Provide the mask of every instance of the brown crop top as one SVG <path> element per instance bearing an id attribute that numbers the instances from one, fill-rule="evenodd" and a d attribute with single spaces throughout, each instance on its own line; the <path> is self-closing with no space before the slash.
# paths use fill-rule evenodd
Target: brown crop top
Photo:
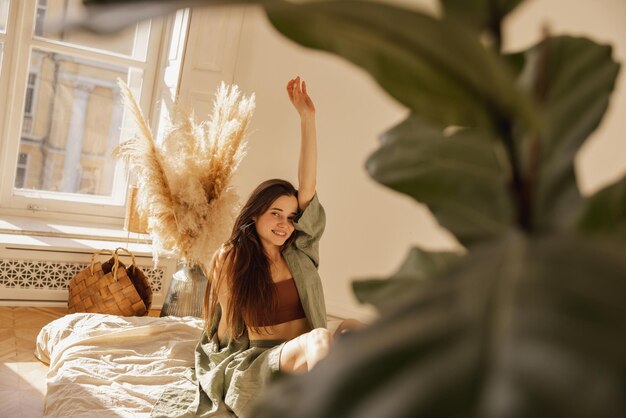
<path id="1" fill-rule="evenodd" d="M 278 308 L 276 311 L 275 317 L 271 320 L 271 323 L 264 323 L 256 325 L 258 326 L 272 326 L 298 319 L 305 318 L 305 313 L 303 309 L 293 277 L 291 279 L 279 281 L 274 283 L 276 289 L 278 301 Z"/>

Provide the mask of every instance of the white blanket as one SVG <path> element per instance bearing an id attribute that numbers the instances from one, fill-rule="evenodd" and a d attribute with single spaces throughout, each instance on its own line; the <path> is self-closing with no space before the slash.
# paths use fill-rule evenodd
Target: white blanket
<path id="1" fill-rule="evenodd" d="M 35 355 L 50 366 L 47 378 L 47 391 L 44 415 L 49 418 L 58 417 L 149 417 L 151 410 L 166 386 L 173 385 L 189 385 L 189 369 L 194 363 L 194 349 L 199 339 L 203 325 L 202 320 L 195 318 L 182 318 L 122 317 L 109 315 L 80 313 L 62 317 L 45 326 L 38 335 Z"/>

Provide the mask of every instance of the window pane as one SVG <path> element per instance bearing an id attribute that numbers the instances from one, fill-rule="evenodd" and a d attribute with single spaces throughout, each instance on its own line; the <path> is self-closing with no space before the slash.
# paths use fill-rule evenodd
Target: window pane
<path id="1" fill-rule="evenodd" d="M 31 56 L 19 153 L 21 158 L 17 169 L 15 187 L 27 189 L 109 196 L 112 192 L 117 161 L 111 157 L 111 152 L 119 142 L 123 111 L 117 79 L 128 80 L 130 75 L 141 74 L 140 70 L 120 67 L 71 56 L 34 49 Z"/>
<path id="2" fill-rule="evenodd" d="M 131 27 L 119 33 L 105 36 L 97 35 L 84 31 L 73 31 L 69 33 L 46 33 L 45 29 L 49 23 L 65 18 L 71 19 L 82 14 L 84 6 L 80 0 L 38 0 L 35 20 L 35 36 L 44 37 L 48 39 L 65 42 L 65 43 L 88 47 L 134 57 L 141 60 L 145 59 L 150 25 L 146 23 Z"/>
<path id="3" fill-rule="evenodd" d="M 28 164 L 28 154 L 24 153 L 20 153 L 18 157 L 17 172 L 16 174 L 15 185 L 16 188 L 23 188 L 25 180 L 27 174 Z"/>
<path id="4" fill-rule="evenodd" d="M 0 0 L 0 32 L 5 33 L 6 31 L 7 22 L 9 9 L 9 5 L 10 1 L 8 0 Z"/>

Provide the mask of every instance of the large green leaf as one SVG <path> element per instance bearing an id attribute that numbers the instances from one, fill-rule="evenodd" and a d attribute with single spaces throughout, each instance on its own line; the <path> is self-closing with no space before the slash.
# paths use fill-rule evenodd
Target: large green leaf
<path id="1" fill-rule="evenodd" d="M 531 168 L 525 174 L 531 179 L 534 225 L 542 230 L 558 226 L 569 226 L 575 221 L 582 202 L 576 183 L 574 168 L 574 158 L 581 145 L 598 126 L 607 108 L 620 66 L 611 57 L 611 47 L 597 44 L 587 39 L 561 36 L 547 39 L 525 53 L 525 63 L 520 76 L 520 84 L 535 97 L 544 119 L 545 132 L 540 139 L 538 150 L 539 159 L 536 172 Z M 526 157 L 526 167 L 533 167 L 532 157 Z M 526 145 L 534 139 L 533 135 L 525 134 Z"/>
<path id="2" fill-rule="evenodd" d="M 446 15 L 467 23 L 481 30 L 499 27 L 504 17 L 520 4 L 524 0 L 441 0 Z"/>
<path id="3" fill-rule="evenodd" d="M 507 189 L 509 169 L 501 145 L 479 131 L 462 130 L 447 138 L 442 133 L 423 124 L 416 118 L 411 116 L 383 135 L 381 147 L 367 160 L 367 168 L 371 176 L 380 183 L 406 194 L 427 205 L 436 217 L 440 224 L 452 232 L 460 242 L 467 246 L 481 240 L 487 239 L 506 231 L 514 221 L 514 210 Z"/>
<path id="4" fill-rule="evenodd" d="M 416 294 L 419 290 L 423 281 L 442 275 L 459 262 L 463 255 L 455 252 L 432 252 L 417 248 L 413 248 L 399 270 L 393 275 L 387 279 L 379 279 L 361 280 L 353 282 L 354 293 L 359 302 L 374 305 L 381 313 L 397 306 L 398 301 Z"/>
<path id="5" fill-rule="evenodd" d="M 64 17 L 63 21 L 54 22 L 45 29 L 49 31 L 66 32 L 76 30 L 85 30 L 104 35 L 118 32 L 140 21 L 164 16 L 186 8 L 197 8 L 214 6 L 218 7 L 223 6 L 229 7 L 240 4 L 259 4 L 264 5 L 281 2 L 279 0 L 82 0 L 85 12 L 76 17 Z M 52 16 L 53 20 L 59 16 Z"/>
<path id="6" fill-rule="evenodd" d="M 529 240 L 514 234 L 474 251 L 450 275 L 424 282 L 420 295 L 362 331 L 339 339 L 328 356 L 306 375 L 284 379 L 266 392 L 264 401 L 254 417 L 330 418 L 339 417 L 363 418 L 438 417 L 552 417 L 589 418 L 626 416 L 626 381 L 624 377 L 626 361 L 626 291 L 624 247 L 618 248 L 609 242 L 599 242 L 573 236 L 561 236 Z"/>
<path id="7" fill-rule="evenodd" d="M 626 176 L 620 180 L 602 189 L 586 200 L 580 217 L 577 223 L 577 228 L 583 232 L 593 234 L 609 234 L 622 240 L 626 240 Z"/>
<path id="8" fill-rule="evenodd" d="M 481 45 L 475 32 L 461 25 L 455 25 L 415 11 L 373 2 L 355 1 L 315 2 L 299 5 L 287 3 L 266 5 L 267 14 L 274 26 L 287 37 L 305 46 L 328 51 L 343 57 L 369 72 L 383 88 L 427 122 L 436 126 L 476 126 L 494 130 L 494 118 L 505 118 L 521 120 L 528 126 L 537 126 L 537 118 L 528 98 L 517 89 L 512 73 L 503 59 Z"/>

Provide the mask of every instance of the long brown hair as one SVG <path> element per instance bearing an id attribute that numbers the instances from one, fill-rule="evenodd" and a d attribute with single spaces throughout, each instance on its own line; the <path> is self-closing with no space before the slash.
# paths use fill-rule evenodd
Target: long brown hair
<path id="1" fill-rule="evenodd" d="M 229 338 L 238 339 L 245 331 L 245 324 L 256 332 L 264 332 L 263 328 L 254 325 L 270 323 L 277 309 L 277 298 L 270 271 L 270 264 L 256 230 L 255 219 L 267 211 L 275 200 L 282 196 L 297 196 L 297 191 L 290 182 L 279 179 L 271 179 L 262 183 L 254 190 L 235 221 L 231 236 L 213 258 L 209 274 L 209 284 L 205 295 L 204 316 L 207 329 L 210 327 L 217 308 L 219 289 L 222 284 L 226 283 L 230 296 L 226 321 Z M 284 244 L 283 249 L 291 244 L 295 238 L 295 231 Z"/>

